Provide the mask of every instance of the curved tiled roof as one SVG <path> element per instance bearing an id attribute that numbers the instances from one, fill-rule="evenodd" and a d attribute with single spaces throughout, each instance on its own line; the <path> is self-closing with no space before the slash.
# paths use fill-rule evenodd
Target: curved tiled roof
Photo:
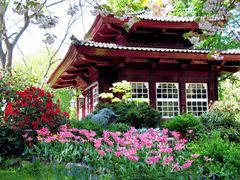
<path id="1" fill-rule="evenodd" d="M 112 43 L 106 43 L 90 41 L 82 41 L 75 39 L 73 42 L 73 44 L 84 46 L 100 48 L 111 49 L 136 51 L 140 51 L 159 52 L 170 52 L 189 53 L 201 53 L 206 54 L 210 53 L 210 50 L 192 49 L 186 49 L 162 48 L 144 47 L 136 47 L 119 45 Z M 221 54 L 240 54 L 240 49 L 232 49 L 230 50 L 221 50 Z"/>
<path id="2" fill-rule="evenodd" d="M 140 14 L 142 15 L 138 15 L 136 16 L 142 20 L 160 21 L 169 22 L 195 22 L 196 17 L 185 17 L 169 16 L 155 16 L 151 14 Z"/>

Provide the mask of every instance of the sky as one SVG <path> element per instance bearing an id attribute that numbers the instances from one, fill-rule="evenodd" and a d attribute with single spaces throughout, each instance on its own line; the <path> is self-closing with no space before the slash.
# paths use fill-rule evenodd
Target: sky
<path id="1" fill-rule="evenodd" d="M 14 61 L 18 62 L 20 60 L 27 57 L 35 54 L 40 53 L 46 52 L 46 47 L 42 40 L 46 31 L 38 28 L 36 25 L 31 24 L 29 28 L 27 29 L 19 40 L 14 50 Z M 62 59 L 68 50 L 70 43 L 71 43 L 70 38 L 73 34 L 75 36 L 79 39 L 83 39 L 83 38 L 86 32 L 87 33 L 91 26 L 95 18 L 96 17 L 91 14 L 90 10 L 94 8 L 85 8 L 83 15 L 77 20 L 71 28 L 69 33 L 59 52 L 60 59 L 61 57 Z M 52 8 L 51 7 L 51 12 L 55 15 L 59 17 L 59 22 L 57 26 L 47 31 L 50 33 L 52 33 L 57 36 L 57 38 L 54 44 L 50 46 L 53 49 L 57 49 L 61 42 L 65 33 L 68 21 L 71 16 L 67 15 L 67 10 L 68 9 L 64 8 L 69 6 L 68 1 L 61 3 L 60 7 L 59 5 L 58 5 Z"/>

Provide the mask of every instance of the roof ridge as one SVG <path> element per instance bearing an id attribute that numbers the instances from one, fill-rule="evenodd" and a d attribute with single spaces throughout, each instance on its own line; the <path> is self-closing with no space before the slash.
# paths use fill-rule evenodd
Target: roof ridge
<path id="1" fill-rule="evenodd" d="M 81 40 L 77 39 L 73 34 L 71 38 L 73 44 L 80 45 L 88 46 L 92 46 L 106 48 L 115 48 L 133 50 L 164 50 L 168 51 L 191 52 L 200 52 L 207 53 L 211 51 L 211 49 L 192 49 L 178 48 L 174 48 L 156 47 L 151 47 L 133 46 L 128 46 L 114 43 L 104 42 L 100 42 L 85 40 Z M 216 51 L 220 51 L 223 54 L 229 53 L 231 54 L 240 53 L 240 48 L 238 48 L 236 49 L 218 50 Z"/>

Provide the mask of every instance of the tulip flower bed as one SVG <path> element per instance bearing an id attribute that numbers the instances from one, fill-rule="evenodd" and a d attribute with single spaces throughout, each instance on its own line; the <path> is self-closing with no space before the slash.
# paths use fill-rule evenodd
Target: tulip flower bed
<path id="1" fill-rule="evenodd" d="M 166 178 L 194 177 L 198 175 L 194 171 L 194 162 L 200 156 L 197 154 L 190 154 L 186 147 L 187 139 L 180 139 L 180 134 L 174 131 L 170 132 L 166 129 L 161 130 L 149 129 L 145 133 L 140 133 L 133 127 L 125 133 L 104 131 L 102 137 L 96 137 L 96 133 L 92 131 L 73 128 L 71 129 L 66 126 L 62 126 L 60 132 L 56 134 L 51 134 L 47 128 L 42 128 L 41 130 L 37 130 L 39 143 L 35 148 L 35 152 L 38 156 L 46 158 L 51 161 L 56 161 L 59 163 L 65 163 L 72 162 L 84 164 L 90 169 L 91 169 L 93 174 L 104 176 L 104 175 L 113 177 L 117 179 L 136 179 L 140 177 L 149 179 Z M 169 142 L 169 134 L 172 138 Z"/>

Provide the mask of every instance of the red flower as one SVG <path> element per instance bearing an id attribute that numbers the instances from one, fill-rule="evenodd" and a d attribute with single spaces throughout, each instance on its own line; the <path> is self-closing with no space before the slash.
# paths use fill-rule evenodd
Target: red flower
<path id="1" fill-rule="evenodd" d="M 29 116 L 25 116 L 25 121 L 28 122 L 29 122 Z"/>
<path id="2" fill-rule="evenodd" d="M 32 122 L 31 124 L 33 128 L 33 129 L 37 129 L 37 126 L 38 122 L 36 121 Z"/>
<path id="3" fill-rule="evenodd" d="M 19 121 L 18 124 L 18 126 L 22 127 L 23 126 L 23 122 L 21 121 Z"/>
<path id="4" fill-rule="evenodd" d="M 6 123 L 8 120 L 8 119 L 9 118 L 5 117 L 3 118 Z"/>
<path id="5" fill-rule="evenodd" d="M 23 107 L 27 107 L 28 105 L 29 104 L 25 101 L 22 101 L 21 107 L 22 106 Z"/>
<path id="6" fill-rule="evenodd" d="M 66 117 L 69 118 L 70 117 L 69 113 L 65 112 L 61 113 Z"/>
<path id="7" fill-rule="evenodd" d="M 12 104 L 13 103 L 9 102 L 6 107 L 5 112 L 5 116 L 13 115 L 14 113 L 13 106 L 12 108 Z"/>
<path id="8" fill-rule="evenodd" d="M 59 105 L 56 109 L 56 113 L 60 113 L 60 110 Z"/>
<path id="9" fill-rule="evenodd" d="M 47 101 L 46 103 L 46 107 L 47 109 L 50 108 L 52 103 L 50 102 L 52 101 Z"/>

